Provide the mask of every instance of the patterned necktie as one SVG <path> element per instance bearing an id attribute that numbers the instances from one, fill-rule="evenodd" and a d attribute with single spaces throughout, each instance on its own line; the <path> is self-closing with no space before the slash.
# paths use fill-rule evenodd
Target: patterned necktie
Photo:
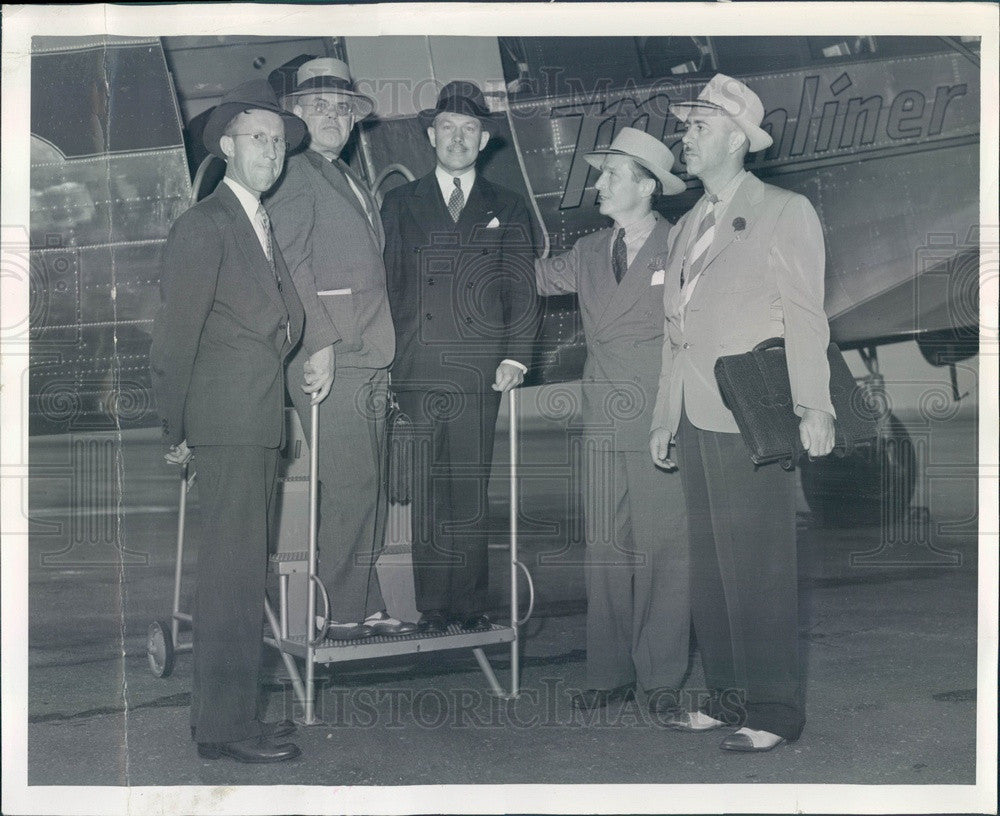
<path id="1" fill-rule="evenodd" d="M 626 272 L 627 268 L 627 251 L 624 236 L 625 232 L 624 228 L 620 228 L 617 233 L 613 244 L 612 255 L 612 266 L 614 275 L 617 283 L 620 283 Z"/>
<path id="2" fill-rule="evenodd" d="M 689 253 L 689 262 L 686 267 L 686 272 L 682 269 L 680 283 L 682 289 L 685 285 L 685 280 L 690 287 L 701 271 L 714 238 L 715 228 L 715 205 L 719 200 L 716 196 L 708 194 L 707 199 L 708 203 Z"/>
<path id="3" fill-rule="evenodd" d="M 461 186 L 461 180 L 458 176 L 453 179 L 455 188 L 452 192 L 448 202 L 448 210 L 453 221 L 457 223 L 465 202 L 464 195 Z"/>
<path id="4" fill-rule="evenodd" d="M 273 256 L 273 249 L 271 239 L 270 224 L 270 220 L 266 210 L 262 204 L 260 204 L 257 211 L 257 217 L 260 227 L 259 234 L 264 252 L 272 270 L 276 270 Z"/>

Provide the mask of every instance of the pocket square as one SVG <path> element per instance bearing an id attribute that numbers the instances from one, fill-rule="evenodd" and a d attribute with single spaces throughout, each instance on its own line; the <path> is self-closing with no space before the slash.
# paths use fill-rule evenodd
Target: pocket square
<path id="1" fill-rule="evenodd" d="M 654 271 L 651 278 L 651 286 L 662 285 L 664 284 L 665 274 L 665 269 L 659 269 Z"/>
<path id="2" fill-rule="evenodd" d="M 497 217 L 493 217 L 491 221 L 485 227 L 489 229 L 500 227 L 500 223 Z"/>

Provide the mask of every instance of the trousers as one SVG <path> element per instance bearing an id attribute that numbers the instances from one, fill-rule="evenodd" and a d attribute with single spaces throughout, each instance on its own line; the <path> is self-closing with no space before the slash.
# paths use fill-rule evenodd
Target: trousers
<path id="1" fill-rule="evenodd" d="M 233 742 L 260 735 L 258 700 L 269 532 L 274 504 L 278 450 L 256 446 L 198 446 L 195 450 L 202 531 L 197 557 L 195 597 L 193 607 L 193 676 L 191 714 L 192 733 L 197 742 Z"/>
<path id="2" fill-rule="evenodd" d="M 375 567 L 375 560 L 384 543 L 388 504 L 386 477 L 386 405 L 388 375 L 386 369 L 363 369 L 342 367 L 337 369 L 333 385 L 319 409 L 319 451 L 318 474 L 320 482 L 318 544 L 318 574 L 329 595 L 331 620 L 342 623 L 357 622 L 385 607 Z M 311 435 L 310 397 L 301 389 L 303 363 L 307 357 L 300 351 L 290 364 L 289 391 L 308 439 Z"/>
<path id="3" fill-rule="evenodd" d="M 400 407 L 412 420 L 414 437 L 412 518 L 414 582 L 417 608 L 422 612 L 439 610 L 457 617 L 468 617 L 488 610 L 488 546 L 489 524 L 488 484 L 492 462 L 495 428 L 500 402 L 500 393 L 463 393 L 438 390 L 400 390 L 397 394 Z"/>
<path id="4" fill-rule="evenodd" d="M 690 537 L 692 618 L 710 696 L 706 713 L 731 723 L 777 734 L 791 741 L 799 738 L 805 719 L 798 644 L 798 603 L 794 473 L 783 470 L 778 464 L 754 467 L 740 434 L 707 431 L 694 427 L 684 413 L 677 435 L 678 463 L 686 495 Z"/>
<path id="5" fill-rule="evenodd" d="M 585 582 L 587 597 L 587 688 L 607 689 L 636 682 L 644 688 L 678 690 L 688 667 L 690 622 L 687 521 L 680 475 L 656 469 L 646 451 L 616 451 L 607 449 L 597 440 L 586 440 L 583 487 L 586 549 Z"/>

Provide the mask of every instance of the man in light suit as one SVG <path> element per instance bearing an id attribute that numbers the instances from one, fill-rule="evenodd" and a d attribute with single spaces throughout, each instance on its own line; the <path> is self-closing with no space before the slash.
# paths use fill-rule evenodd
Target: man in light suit
<path id="1" fill-rule="evenodd" d="M 565 254 L 535 261 L 538 291 L 543 295 L 577 293 L 588 347 L 582 386 L 585 435 L 584 510 L 586 524 L 587 688 L 571 700 L 574 707 L 587 711 L 632 696 L 637 682 L 646 691 L 648 708 L 655 714 L 670 714 L 678 705 L 677 695 L 688 666 L 690 618 L 688 583 L 687 525 L 680 476 L 657 469 L 648 459 L 648 430 L 660 375 L 663 338 L 662 303 L 664 287 L 678 287 L 678 272 L 665 270 L 670 224 L 651 210 L 654 194 L 676 194 L 686 189 L 683 181 L 670 173 L 674 156 L 662 142 L 639 130 L 623 127 L 608 149 L 587 153 L 586 160 L 601 172 L 596 184 L 601 213 L 613 219 L 614 226 L 583 237 Z"/>
<path id="2" fill-rule="evenodd" d="M 272 242 L 268 214 L 258 198 L 276 181 L 282 169 L 286 147 L 295 148 L 306 133 L 303 121 L 283 111 L 265 81 L 243 84 L 225 96 L 207 120 L 203 138 L 207 149 L 226 162 L 226 176 L 214 193 L 184 213 L 172 226 L 164 252 L 161 280 L 162 306 L 155 320 L 150 355 L 153 386 L 162 419 L 163 438 L 171 447 L 167 460 L 181 464 L 196 455 L 203 533 L 198 555 L 193 621 L 192 734 L 202 758 L 229 757 L 245 763 L 277 762 L 299 756 L 297 745 L 274 741 L 294 730 L 292 722 L 261 723 L 257 713 L 261 634 L 270 523 L 273 510 L 279 447 L 283 436 L 284 360 L 301 337 L 303 310 L 281 256 Z"/>
<path id="3" fill-rule="evenodd" d="M 539 320 L 532 265 L 534 256 L 528 212 L 520 196 L 477 175 L 476 161 L 495 127 L 480 89 L 471 82 L 451 82 L 442 88 L 435 108 L 421 111 L 419 119 L 435 152 L 436 169 L 427 176 L 389 191 L 383 200 L 382 217 L 386 232 L 385 258 L 392 314 L 397 336 L 397 355 L 393 367 L 393 383 L 401 408 L 410 416 L 429 453 L 429 462 L 416 458 L 413 509 L 413 553 L 416 600 L 423 630 L 441 632 L 456 621 L 464 629 L 489 627 L 487 554 L 488 518 L 487 490 L 500 395 L 522 382 Z"/>
<path id="4" fill-rule="evenodd" d="M 676 225 L 667 273 L 681 282 L 663 291 L 667 325 L 664 362 L 650 439 L 650 453 L 659 465 L 671 464 L 669 447 L 676 441 L 690 524 L 693 621 L 710 695 L 704 708 L 676 719 L 675 728 L 699 732 L 731 724 L 742 726 L 723 740 L 721 748 L 736 751 L 765 751 L 799 738 L 805 720 L 798 650 L 794 474 L 776 466 L 754 467 L 730 411 L 724 406 L 712 371 L 717 357 L 747 352 L 764 339 L 783 335 L 802 446 L 812 456 L 828 455 L 834 443 L 834 413 L 829 393 L 828 322 L 823 310 L 825 253 L 822 228 L 807 198 L 763 183 L 742 168 L 746 153 L 767 148 L 773 140 L 761 127 L 764 106 L 745 84 L 720 74 L 711 79 L 695 101 L 672 105 L 671 112 L 687 125 L 682 145 L 688 171 L 703 182 L 706 194 Z"/>
<path id="5" fill-rule="evenodd" d="M 329 57 L 302 61 L 283 103 L 308 124 L 309 148 L 289 158 L 285 174 L 267 200 L 278 242 L 307 315 L 302 344 L 289 363 L 289 389 L 306 433 L 310 434 L 310 404 L 320 403 L 319 478 L 321 485 L 318 572 L 330 598 L 329 637 L 345 640 L 372 635 L 400 635 L 416 631 L 416 624 L 391 618 L 386 612 L 374 562 L 383 544 L 387 509 L 385 466 L 385 423 L 389 366 L 396 347 L 387 294 L 383 258 L 384 235 L 377 208 L 365 185 L 340 157 L 356 121 L 373 112 L 374 100 L 354 90 L 346 63 Z"/>

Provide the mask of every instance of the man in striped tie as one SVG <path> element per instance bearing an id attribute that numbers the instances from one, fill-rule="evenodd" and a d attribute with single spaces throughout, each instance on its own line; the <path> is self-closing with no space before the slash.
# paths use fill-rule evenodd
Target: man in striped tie
<path id="1" fill-rule="evenodd" d="M 193 671 L 190 722 L 199 757 L 255 764 L 292 760 L 301 753 L 295 743 L 278 741 L 296 729 L 292 721 L 264 722 L 260 719 L 259 686 L 268 540 L 274 516 L 279 448 L 283 440 L 284 363 L 301 337 L 305 315 L 283 258 L 271 240 L 268 214 L 260 199 L 282 174 L 286 151 L 295 149 L 306 134 L 305 122 L 280 108 L 267 83 L 255 79 L 229 92 L 211 112 L 202 135 L 207 150 L 226 163 L 225 177 L 213 193 L 190 208 L 173 224 L 164 249 L 160 281 L 162 302 L 154 323 L 150 359 L 152 383 L 162 421 L 163 441 L 171 447 L 165 459 L 182 466 L 194 455 L 202 520 L 193 605 Z"/>
<path id="2" fill-rule="evenodd" d="M 392 367 L 393 386 L 401 407 L 411 419 L 423 454 L 414 463 L 412 518 L 415 595 L 421 629 L 434 634 L 455 625 L 468 630 L 490 627 L 488 565 L 489 506 L 487 492 L 501 394 L 522 384 L 539 320 L 534 284 L 532 230 L 528 211 L 520 194 L 492 182 L 476 169 L 477 160 L 498 127 L 480 88 L 470 81 L 452 81 L 441 88 L 436 105 L 417 114 L 434 154 L 435 168 L 422 177 L 387 191 L 382 206 L 388 293 L 397 340 L 397 353 Z"/>
<path id="3" fill-rule="evenodd" d="M 834 414 L 829 392 L 828 321 L 823 309 L 825 252 L 822 230 L 814 208 L 805 197 L 763 183 L 742 167 L 747 154 L 771 146 L 771 136 L 760 127 L 764 111 L 760 99 L 743 83 L 719 73 L 706 85 L 696 100 L 671 106 L 672 113 L 686 125 L 682 149 L 688 172 L 702 181 L 706 193 L 674 228 L 667 270 L 679 278 L 679 287 L 664 293 L 667 329 L 659 391 L 650 436 L 650 450 L 655 463 L 672 466 L 670 447 L 675 441 L 689 517 L 692 615 L 708 688 L 705 705 L 671 723 L 682 731 L 705 731 L 729 725 L 741 726 L 719 746 L 729 751 L 766 751 L 799 738 L 805 719 L 798 651 L 794 475 L 776 465 L 756 468 L 750 460 L 731 411 L 724 405 L 713 374 L 717 357 L 748 351 L 765 339 L 783 335 L 802 446 L 812 457 L 829 454 L 834 442 Z"/>

